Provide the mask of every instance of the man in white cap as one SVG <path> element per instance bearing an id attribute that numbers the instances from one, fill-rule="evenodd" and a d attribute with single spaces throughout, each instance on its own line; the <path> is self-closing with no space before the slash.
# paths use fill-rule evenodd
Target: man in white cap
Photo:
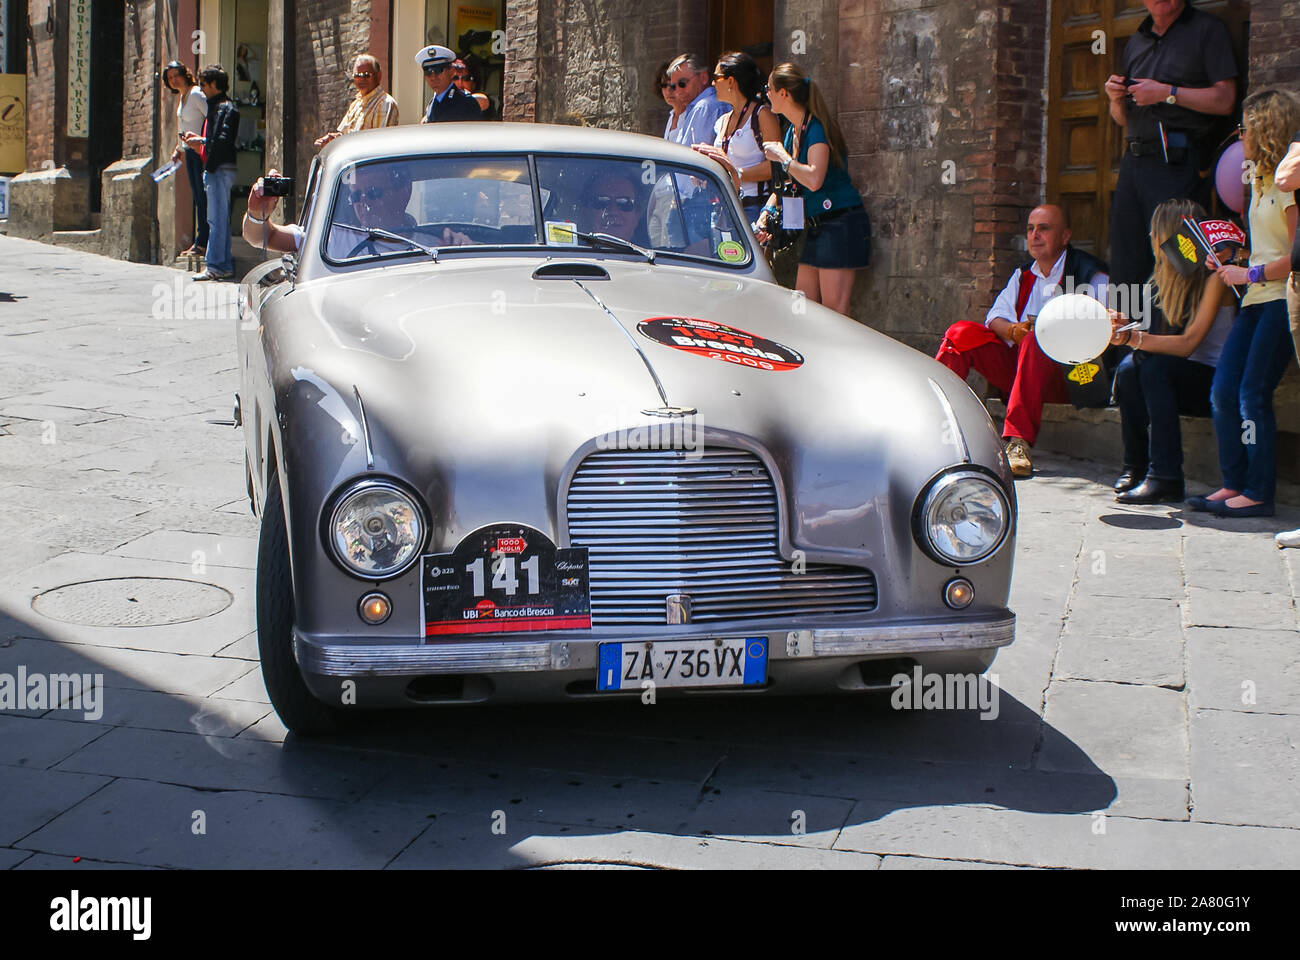
<path id="1" fill-rule="evenodd" d="M 420 123 L 477 120 L 482 119 L 482 110 L 473 96 L 458 89 L 452 81 L 453 73 L 453 64 L 457 57 L 451 49 L 437 44 L 426 46 L 415 55 L 416 63 L 422 68 L 426 83 L 434 95 Z"/>

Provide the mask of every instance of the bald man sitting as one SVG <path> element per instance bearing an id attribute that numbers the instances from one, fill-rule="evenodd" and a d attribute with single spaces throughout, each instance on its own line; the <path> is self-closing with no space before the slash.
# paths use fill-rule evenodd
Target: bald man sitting
<path id="1" fill-rule="evenodd" d="M 1043 403 L 1068 401 L 1063 368 L 1039 349 L 1032 327 L 1045 301 L 1062 292 L 1090 293 L 1104 304 L 1108 303 L 1107 265 L 1069 244 L 1071 233 L 1063 210 L 1055 205 L 1042 205 L 1030 212 L 1027 230 L 1027 249 L 1033 259 L 1016 270 L 988 313 L 984 322 L 958 321 L 949 328 L 935 358 L 964 379 L 972 368 L 985 377 L 1007 399 L 1003 437 L 1010 467 L 1015 477 L 1031 477 L 1033 468 L 1030 450 L 1039 433 Z"/>

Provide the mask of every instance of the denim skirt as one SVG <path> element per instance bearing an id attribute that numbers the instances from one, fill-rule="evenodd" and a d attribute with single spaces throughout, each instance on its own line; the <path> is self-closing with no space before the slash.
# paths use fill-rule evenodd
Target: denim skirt
<path id="1" fill-rule="evenodd" d="M 871 231 L 870 222 L 864 207 L 860 205 L 848 209 L 828 220 L 806 226 L 804 247 L 798 262 L 811 266 L 828 269 L 859 269 L 869 265 L 871 242 Z"/>

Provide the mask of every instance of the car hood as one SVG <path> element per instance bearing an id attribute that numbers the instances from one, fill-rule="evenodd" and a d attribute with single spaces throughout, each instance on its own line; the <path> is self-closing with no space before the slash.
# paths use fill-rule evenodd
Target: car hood
<path id="1" fill-rule="evenodd" d="M 338 480 L 366 469 L 356 399 L 362 399 L 375 470 L 405 479 L 425 495 L 447 544 L 485 523 L 517 520 L 557 531 L 556 512 L 568 475 L 585 452 L 610 446 L 636 448 L 652 429 L 673 421 L 650 412 L 668 406 L 698 411 L 690 422 L 705 429 L 705 442 L 749 447 L 765 457 L 791 505 L 795 539 L 850 551 L 853 525 L 836 521 L 882 509 L 894 495 L 912 498 L 926 481 L 946 466 L 968 459 L 1004 475 L 999 445 L 983 407 L 957 378 L 926 356 L 771 283 L 691 266 L 600 258 L 609 280 L 534 279 L 535 259 L 447 259 L 441 263 L 394 267 L 303 284 L 264 314 L 264 335 L 277 393 L 320 408 L 342 426 L 328 451 L 314 429 L 309 457 Z M 766 355 L 791 359 L 791 369 L 773 369 L 710 357 L 709 341 L 699 338 L 698 353 L 665 345 L 638 331 L 638 325 L 664 317 L 718 323 L 782 346 L 750 355 L 758 365 Z"/>

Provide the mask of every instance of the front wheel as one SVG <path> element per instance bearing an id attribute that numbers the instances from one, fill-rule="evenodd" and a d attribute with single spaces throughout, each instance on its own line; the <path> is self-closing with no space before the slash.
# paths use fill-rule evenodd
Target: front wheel
<path id="1" fill-rule="evenodd" d="M 264 684 L 272 704 L 281 720 L 289 730 L 300 736 L 317 736 L 341 732 L 346 718 L 342 709 L 331 708 L 314 696 L 305 684 L 293 652 L 294 599 L 286 523 L 278 477 L 273 475 L 268 484 L 266 500 L 263 508 L 258 550 L 256 585 L 256 611 L 259 653 Z"/>

